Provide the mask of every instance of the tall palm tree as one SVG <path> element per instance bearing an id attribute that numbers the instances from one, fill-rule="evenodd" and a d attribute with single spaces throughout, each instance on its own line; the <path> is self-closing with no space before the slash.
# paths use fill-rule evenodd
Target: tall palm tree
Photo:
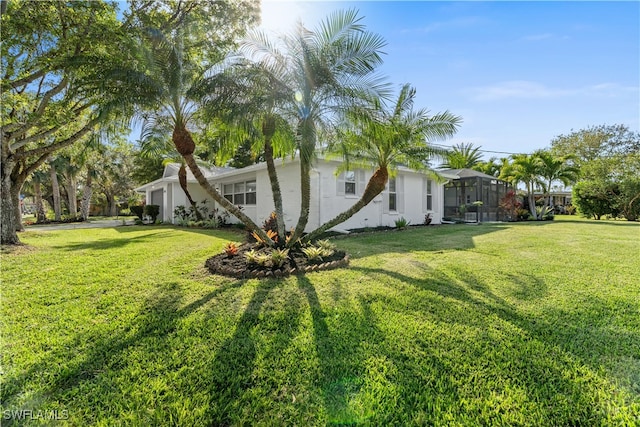
<path id="1" fill-rule="evenodd" d="M 206 116 L 212 120 L 219 120 L 224 123 L 217 131 L 221 158 L 225 159 L 233 154 L 237 148 L 250 141 L 252 150 L 263 153 L 271 186 L 274 208 L 276 215 L 276 226 L 280 245 L 285 243 L 286 228 L 281 190 L 274 159 L 295 153 L 295 136 L 289 122 L 284 116 L 281 106 L 287 104 L 294 95 L 291 88 L 282 81 L 282 72 L 273 63 L 248 63 L 243 61 L 228 70 L 230 81 L 225 86 L 226 95 L 220 96 L 220 91 L 210 90 L 204 87 L 206 93 L 203 98 L 204 111 Z"/>
<path id="2" fill-rule="evenodd" d="M 548 198 L 548 206 L 553 209 L 552 200 L 550 193 L 553 182 L 560 181 L 566 186 L 576 181 L 579 173 L 579 169 L 568 162 L 572 158 L 571 156 L 559 157 L 554 156 L 550 151 L 543 150 L 539 150 L 534 153 L 540 160 L 541 164 L 540 174 L 541 178 L 545 180 L 545 191 Z"/>
<path id="3" fill-rule="evenodd" d="M 145 158 L 163 158 L 163 164 L 165 167 L 167 163 L 179 163 L 180 167 L 178 171 L 178 182 L 194 212 L 198 221 L 204 219 L 197 207 L 197 203 L 193 198 L 188 190 L 186 164 L 181 155 L 176 150 L 173 142 L 167 139 L 167 135 L 170 133 L 171 129 L 164 129 L 156 122 L 148 129 L 143 134 L 140 146 L 140 151 L 139 155 Z M 154 122 L 149 120 L 148 124 Z"/>
<path id="4" fill-rule="evenodd" d="M 237 207 L 225 198 L 209 183 L 199 166 L 194 155 L 196 145 L 191 132 L 203 126 L 198 113 L 200 87 L 204 85 L 215 87 L 221 65 L 217 64 L 207 68 L 184 47 L 185 39 L 189 40 L 179 28 L 167 36 L 158 31 L 148 31 L 150 47 L 146 54 L 145 69 L 140 72 L 127 72 L 126 79 L 130 85 L 135 82 L 137 87 L 132 96 L 134 102 L 144 108 L 146 112 L 143 118 L 143 138 L 153 134 L 153 129 L 162 128 L 169 124 L 172 129 L 171 138 L 176 149 L 202 188 L 223 208 L 236 217 L 250 229 L 254 231 L 269 245 L 275 244 L 259 226 Z"/>
<path id="5" fill-rule="evenodd" d="M 486 161 L 482 161 L 473 166 L 472 169 L 479 171 L 492 176 L 498 177 L 500 174 L 502 165 L 498 161 L 497 157 L 492 157 Z"/>
<path id="6" fill-rule="evenodd" d="M 382 49 L 386 43 L 380 36 L 366 31 L 356 10 L 334 12 L 330 15 L 312 32 L 300 24 L 294 33 L 283 36 L 279 44 L 274 43 L 263 33 L 255 33 L 244 46 L 245 50 L 256 63 L 268 65 L 277 81 L 283 84 L 293 96 L 279 108 L 292 120 L 296 135 L 296 148 L 300 162 L 301 209 L 299 218 L 290 242 L 296 242 L 303 232 L 308 222 L 311 192 L 310 185 L 310 171 L 316 154 L 318 133 L 335 126 L 342 114 L 364 99 L 372 99 L 386 94 L 386 86 L 380 77 L 374 74 L 375 67 L 382 63 Z"/>
<path id="7" fill-rule="evenodd" d="M 424 109 L 413 111 L 416 90 L 406 83 L 401 89 L 394 105 L 389 109 L 377 101 L 371 109 L 356 110 L 350 113 L 351 128 L 339 136 L 340 140 L 331 148 L 335 151 L 342 153 L 345 159 L 341 169 L 346 170 L 353 166 L 365 167 L 372 165 L 376 168 L 361 197 L 352 207 L 338 215 L 304 237 L 303 241 L 311 241 L 330 228 L 347 220 L 367 205 L 384 190 L 390 176 L 399 165 L 406 165 L 416 170 L 426 170 L 429 160 L 435 156 L 444 157 L 447 151 L 430 145 L 432 141 L 453 136 L 461 122 L 461 118 L 447 111 L 433 115 Z"/>
<path id="8" fill-rule="evenodd" d="M 464 144 L 466 143 L 460 143 L 453 146 L 452 150 L 447 155 L 444 163 L 439 167 L 443 168 L 456 169 L 473 168 L 480 163 L 482 155 L 479 151 L 481 147 L 474 147 L 472 143 Z"/>
<path id="9" fill-rule="evenodd" d="M 541 177 L 542 167 L 542 162 L 538 156 L 533 154 L 518 154 L 512 156 L 512 161 L 509 168 L 503 168 L 503 173 L 507 180 L 511 182 L 514 186 L 519 182 L 524 183 L 527 189 L 527 194 L 530 212 L 534 219 L 537 220 L 534 192 L 535 186 L 542 183 Z"/>

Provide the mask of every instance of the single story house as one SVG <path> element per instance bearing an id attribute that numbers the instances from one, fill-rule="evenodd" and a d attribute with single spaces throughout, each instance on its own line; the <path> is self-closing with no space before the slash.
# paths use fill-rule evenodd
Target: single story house
<path id="1" fill-rule="evenodd" d="M 368 227 L 393 226 L 396 220 L 403 217 L 413 224 L 423 224 L 427 215 L 431 215 L 433 225 L 441 223 L 443 215 L 444 197 L 444 185 L 428 178 L 426 174 L 401 167 L 389 182 L 385 191 L 354 216 L 333 229 L 337 231 Z M 374 170 L 355 170 L 335 175 L 341 161 L 320 158 L 316 161 L 311 173 L 311 196 L 309 221 L 305 231 L 311 231 L 350 207 L 358 200 Z M 236 205 L 242 206 L 244 212 L 259 225 L 274 211 L 270 181 L 268 177 L 266 163 L 260 163 L 239 169 L 219 168 L 203 170 L 207 179 L 221 194 Z M 174 222 L 174 210 L 180 205 L 188 207 L 188 201 L 178 182 L 179 164 L 169 164 L 165 168 L 162 178 L 146 184 L 135 190 L 146 195 L 146 203 L 160 205 L 160 214 L 158 218 L 165 222 Z M 276 159 L 276 166 L 282 193 L 285 220 L 287 228 L 295 227 L 300 211 L 300 176 L 299 159 Z M 206 201 L 210 210 L 219 207 L 199 185 L 189 170 L 187 174 L 188 190 L 196 202 Z M 440 171 L 441 176 L 448 177 L 447 171 Z M 232 222 L 237 220 L 232 216 Z"/>

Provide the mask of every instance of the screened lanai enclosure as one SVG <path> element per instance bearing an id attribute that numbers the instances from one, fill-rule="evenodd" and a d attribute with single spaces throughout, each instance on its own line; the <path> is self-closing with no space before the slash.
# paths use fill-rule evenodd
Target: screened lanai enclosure
<path id="1" fill-rule="evenodd" d="M 444 186 L 444 221 L 482 222 L 501 221 L 506 220 L 505 214 L 499 205 L 508 190 L 512 188 L 509 184 L 490 175 L 469 169 L 450 169 L 439 172 L 449 180 Z"/>

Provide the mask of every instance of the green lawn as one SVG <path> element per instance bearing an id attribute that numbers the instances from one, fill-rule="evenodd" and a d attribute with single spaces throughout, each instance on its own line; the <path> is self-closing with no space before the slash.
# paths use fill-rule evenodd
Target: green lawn
<path id="1" fill-rule="evenodd" d="M 58 411 L 72 425 L 356 425 L 630 425 L 640 425 L 640 223 L 580 221 L 572 217 L 543 223 L 451 225 L 363 235 L 335 241 L 353 255 L 350 268 L 276 280 L 241 281 L 208 275 L 202 264 L 229 240 L 240 241 L 240 234 L 158 226 L 58 231 L 28 231 L 20 236 L 29 247 L 2 254 L 2 418 L 11 410 Z"/>

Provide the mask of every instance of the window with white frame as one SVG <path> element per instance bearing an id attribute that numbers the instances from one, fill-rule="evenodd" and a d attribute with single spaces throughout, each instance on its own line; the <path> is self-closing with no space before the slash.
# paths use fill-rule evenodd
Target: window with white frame
<path id="1" fill-rule="evenodd" d="M 396 179 L 394 178 L 390 178 L 388 182 L 388 210 L 394 212 L 392 211 L 397 211 L 397 186 Z"/>
<path id="2" fill-rule="evenodd" d="M 390 213 L 404 213 L 404 178 L 401 174 L 393 178 L 389 178 L 383 194 L 383 213 L 389 214 Z"/>
<path id="3" fill-rule="evenodd" d="M 354 171 L 346 171 L 339 174 L 336 178 L 336 194 L 340 196 L 360 196 L 364 190 L 366 182 L 365 179 L 365 172 L 362 170 L 358 170 Z"/>
<path id="4" fill-rule="evenodd" d="M 344 174 L 345 183 L 343 184 L 345 185 L 344 190 L 345 195 L 356 195 L 356 175 L 354 171 L 346 171 Z"/>
<path id="5" fill-rule="evenodd" d="M 224 184 L 223 189 L 223 196 L 232 203 L 236 205 L 256 205 L 256 180 L 251 181 L 247 181 L 228 184 Z"/>
<path id="6" fill-rule="evenodd" d="M 433 210 L 433 206 L 432 181 L 427 179 L 426 184 L 426 210 L 429 211 Z"/>

